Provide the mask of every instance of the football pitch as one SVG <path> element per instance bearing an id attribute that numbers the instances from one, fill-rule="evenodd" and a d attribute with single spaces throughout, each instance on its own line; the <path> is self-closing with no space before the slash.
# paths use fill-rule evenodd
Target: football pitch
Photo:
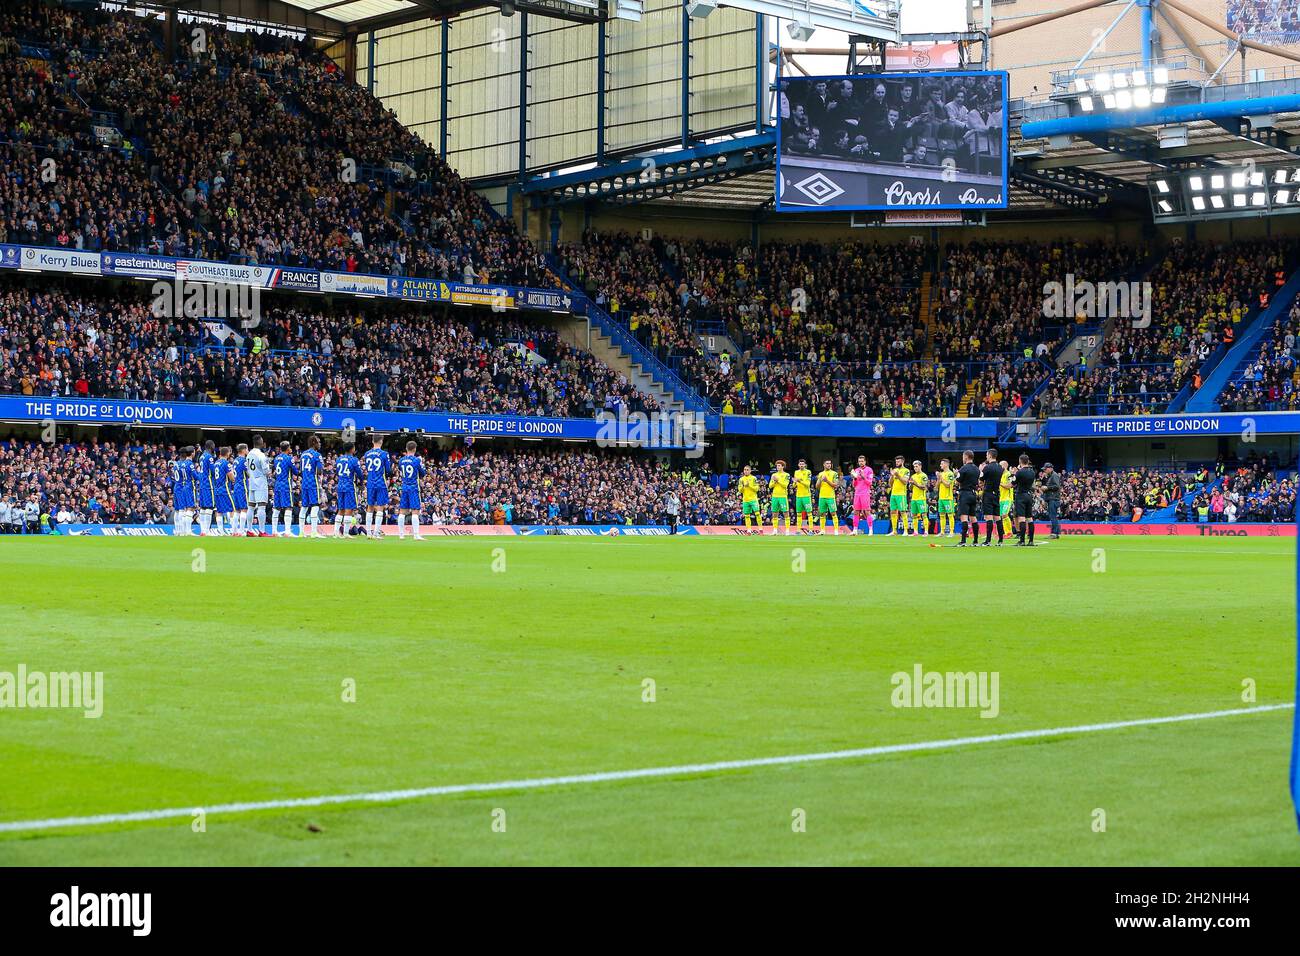
<path id="1" fill-rule="evenodd" d="M 0 865 L 756 864 L 1300 865 L 1300 844 L 1286 787 L 1295 681 L 1295 540 L 1264 538 L 1069 538 L 1028 549 L 932 548 L 924 539 L 786 538 L 437 538 L 415 541 L 47 538 L 0 539 L 0 673 L 102 672 L 102 715 L 48 705 L 0 708 Z"/>

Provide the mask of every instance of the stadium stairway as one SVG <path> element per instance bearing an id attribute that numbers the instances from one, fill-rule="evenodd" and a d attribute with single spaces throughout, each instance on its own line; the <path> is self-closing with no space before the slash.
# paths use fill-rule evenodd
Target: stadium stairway
<path id="1" fill-rule="evenodd" d="M 965 392 L 959 402 L 957 410 L 956 417 L 961 418 L 966 418 L 970 417 L 970 410 L 971 406 L 975 400 L 977 387 L 977 381 L 972 379 L 967 384 Z"/>
<path id="2" fill-rule="evenodd" d="M 666 410 L 679 413 L 684 410 L 684 404 L 649 371 L 616 345 L 611 337 L 594 322 L 589 326 L 584 320 L 570 319 L 559 323 L 557 329 L 561 340 L 582 351 L 587 352 L 612 369 L 624 375 L 638 391 L 652 396 Z"/>
<path id="3" fill-rule="evenodd" d="M 934 318 L 932 272 L 926 271 L 922 277 L 919 293 L 920 303 L 919 316 L 924 329 L 926 346 L 924 352 L 925 361 L 933 361 L 934 355 L 933 316 Z"/>
<path id="4" fill-rule="evenodd" d="M 1233 346 L 1226 350 L 1220 349 L 1207 363 L 1208 371 L 1203 369 L 1202 387 L 1186 400 L 1185 411 L 1193 413 L 1219 411 L 1218 399 L 1229 382 L 1257 356 L 1266 336 L 1274 330 L 1278 319 L 1287 313 L 1300 290 L 1300 269 L 1295 269 L 1277 293 L 1273 295 L 1267 307 L 1258 313 L 1253 321 L 1239 333 Z M 1171 411 L 1179 410 L 1171 406 Z"/>
<path id="5" fill-rule="evenodd" d="M 666 407 L 711 416 L 716 412 L 703 397 L 635 337 L 629 329 L 616 320 L 602 307 L 580 290 L 555 256 L 549 252 L 546 257 L 547 264 L 585 314 L 588 322 L 574 321 L 569 329 L 581 328 L 581 338 L 574 344 L 587 351 L 587 326 L 589 322 L 593 353 L 612 368 L 622 371 L 641 389 L 636 376 L 643 376 L 654 387 L 642 389 L 657 397 L 655 389 L 661 390 L 670 397 Z M 604 346 L 611 350 L 604 354 L 594 351 Z"/>

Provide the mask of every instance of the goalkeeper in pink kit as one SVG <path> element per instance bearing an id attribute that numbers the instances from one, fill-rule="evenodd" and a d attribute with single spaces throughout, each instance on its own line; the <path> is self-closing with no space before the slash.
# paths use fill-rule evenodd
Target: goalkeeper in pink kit
<path id="1" fill-rule="evenodd" d="M 859 533 L 861 520 L 865 518 L 867 525 L 866 535 L 874 535 L 874 522 L 872 496 L 875 472 L 868 464 L 865 455 L 857 458 L 858 466 L 851 471 L 854 492 L 853 499 L 853 525 L 852 534 Z"/>

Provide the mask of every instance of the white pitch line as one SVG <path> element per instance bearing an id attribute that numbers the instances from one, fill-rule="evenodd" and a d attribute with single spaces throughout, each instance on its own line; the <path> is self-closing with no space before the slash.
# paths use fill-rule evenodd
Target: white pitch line
<path id="1" fill-rule="evenodd" d="M 1284 703 L 1245 708 L 995 734 L 961 738 L 792 755 L 528 779 L 286 799 L 221 804 L 202 807 L 172 808 L 37 820 L 0 822 L 0 832 L 27 832 L 76 827 L 142 822 L 193 816 L 198 809 L 210 815 L 367 803 L 386 803 L 441 796 L 515 790 L 530 790 L 578 784 L 594 784 L 627 780 L 692 775 L 754 768 L 851 759 L 997 743 L 1238 716 L 1293 709 L 1296 704 Z"/>

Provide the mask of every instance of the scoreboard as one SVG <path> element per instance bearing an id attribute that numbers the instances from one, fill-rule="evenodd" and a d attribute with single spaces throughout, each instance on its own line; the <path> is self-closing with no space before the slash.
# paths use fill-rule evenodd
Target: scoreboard
<path id="1" fill-rule="evenodd" d="M 935 72 L 844 76 L 784 77 L 779 82 L 778 150 L 776 210 L 781 211 L 837 210 L 878 210 L 1005 209 L 1008 204 L 1008 161 L 1007 74 L 1003 72 Z"/>

